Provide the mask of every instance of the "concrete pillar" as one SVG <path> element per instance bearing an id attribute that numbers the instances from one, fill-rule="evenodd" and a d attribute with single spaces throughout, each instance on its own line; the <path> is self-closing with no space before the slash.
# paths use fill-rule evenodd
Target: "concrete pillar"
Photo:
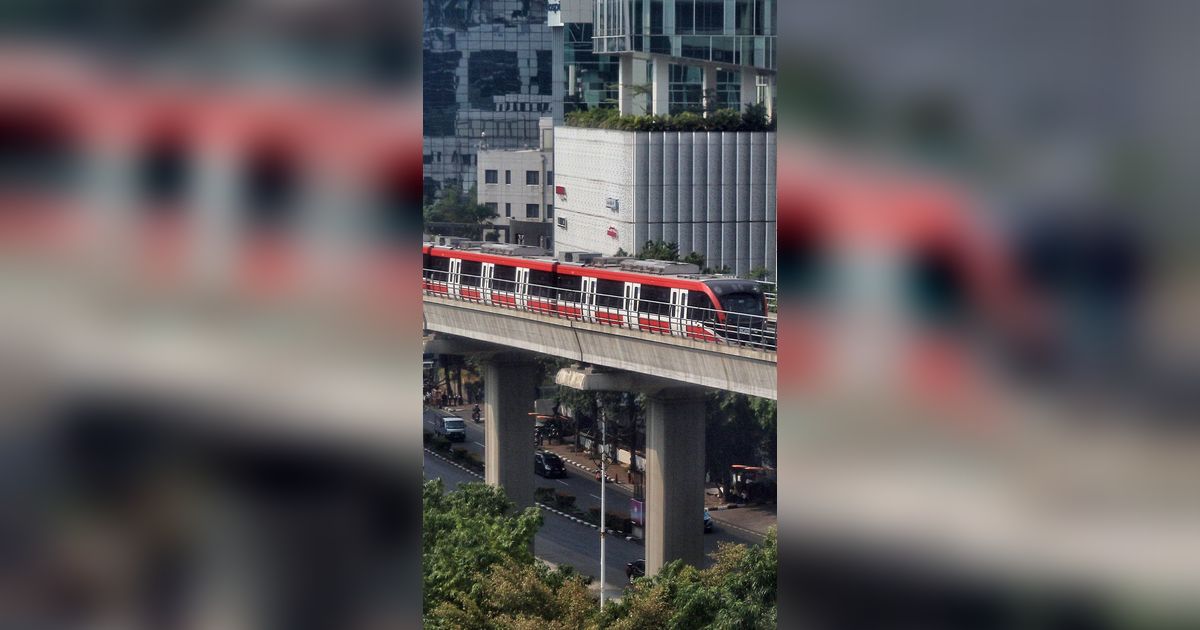
<path id="1" fill-rule="evenodd" d="M 619 104 L 619 111 L 621 115 L 632 114 L 632 101 L 633 93 L 631 88 L 636 82 L 633 71 L 633 58 L 629 55 L 618 55 L 619 63 L 618 98 Z"/>
<path id="2" fill-rule="evenodd" d="M 538 365 L 529 358 L 499 355 L 487 360 L 485 370 L 485 479 L 488 484 L 502 486 L 519 509 L 534 506 L 534 489 L 532 452 L 534 439 L 534 420 L 529 414 L 533 411 L 538 385 Z"/>
<path id="3" fill-rule="evenodd" d="M 706 117 L 708 110 L 716 108 L 717 71 L 716 66 L 706 65 L 703 68 L 702 88 L 703 92 L 703 104 Z"/>
<path id="4" fill-rule="evenodd" d="M 743 68 L 740 73 L 741 77 L 740 84 L 740 99 L 741 109 L 744 113 L 749 106 L 758 102 L 757 95 L 757 85 L 756 80 L 757 76 L 755 72 L 747 68 Z"/>
<path id="5" fill-rule="evenodd" d="M 704 555 L 702 516 L 704 504 L 705 416 L 703 390 L 696 388 L 664 389 L 647 397 L 646 424 L 646 497 L 645 554 L 647 575 L 654 575 L 667 562 L 677 559 L 696 566 L 701 565 Z"/>
<path id="6" fill-rule="evenodd" d="M 653 71 L 652 79 L 653 114 L 658 115 L 665 115 L 669 113 L 669 62 L 664 58 L 660 56 L 654 58 L 652 67 Z"/>

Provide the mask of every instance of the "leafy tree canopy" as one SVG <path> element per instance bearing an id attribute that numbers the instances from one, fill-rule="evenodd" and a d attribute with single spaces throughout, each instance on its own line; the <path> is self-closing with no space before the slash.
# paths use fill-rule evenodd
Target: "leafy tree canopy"
<path id="1" fill-rule="evenodd" d="M 519 512 L 501 489 L 479 483 L 461 484 L 456 491 L 445 493 L 441 480 L 429 480 L 423 486 L 423 534 L 422 538 L 424 611 L 428 613 L 441 602 L 457 602 L 468 596 L 477 599 L 480 595 L 480 575 L 486 576 L 493 566 L 511 561 L 521 564 L 533 564 L 532 546 L 534 537 L 542 522 L 542 516 L 535 507 Z"/>
<path id="2" fill-rule="evenodd" d="M 630 630 L 641 628 L 685 629 L 698 628 L 749 629 L 776 627 L 777 608 L 776 599 L 778 564 L 777 533 L 773 527 L 763 542 L 749 547 L 721 542 L 713 555 L 714 565 L 702 570 L 685 565 L 678 561 L 668 564 L 654 577 L 640 580 L 629 590 L 621 601 L 606 608 L 602 626 L 614 630 Z"/>
<path id="3" fill-rule="evenodd" d="M 477 202 L 477 188 L 473 186 L 469 191 L 464 192 L 457 186 L 447 186 L 444 193 L 436 202 L 424 208 L 424 222 L 429 223 L 451 223 L 480 224 L 498 216 L 486 206 Z"/>

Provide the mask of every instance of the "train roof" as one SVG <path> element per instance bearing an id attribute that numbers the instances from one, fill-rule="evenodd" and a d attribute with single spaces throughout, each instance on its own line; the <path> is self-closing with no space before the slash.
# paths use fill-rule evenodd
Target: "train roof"
<path id="1" fill-rule="evenodd" d="M 621 257 L 594 255 L 578 261 L 565 261 L 555 258 L 545 249 L 533 246 L 461 240 L 448 245 L 425 242 L 422 249 L 443 252 L 461 252 L 472 258 L 482 255 L 496 255 L 521 259 L 546 265 L 555 263 L 558 270 L 571 275 L 582 275 L 586 272 L 598 271 L 603 275 L 610 273 L 634 274 L 656 276 L 678 280 L 695 281 L 714 287 L 714 291 L 723 294 L 762 290 L 756 282 L 726 275 L 700 273 L 698 265 L 678 261 L 644 260 L 633 257 Z"/>

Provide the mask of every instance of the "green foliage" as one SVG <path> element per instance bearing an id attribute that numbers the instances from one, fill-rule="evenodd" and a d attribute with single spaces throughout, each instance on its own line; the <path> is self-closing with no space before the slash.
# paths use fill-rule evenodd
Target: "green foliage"
<path id="1" fill-rule="evenodd" d="M 662 240 L 657 241 L 647 241 L 638 255 L 637 258 L 644 260 L 654 260 L 677 261 L 679 260 L 678 244 L 673 242 L 668 243 Z"/>
<path id="2" fill-rule="evenodd" d="M 459 592 L 454 599 L 438 603 L 423 619 L 425 628 L 472 629 L 586 630 L 598 628 L 598 605 L 588 591 L 585 581 L 572 568 L 553 569 L 540 562 L 523 563 L 509 559 L 498 565 L 480 579 L 477 589 L 469 593 Z"/>
<path id="3" fill-rule="evenodd" d="M 480 598 L 481 576 L 486 576 L 494 565 L 510 562 L 526 565 L 534 563 L 532 552 L 533 538 L 543 522 L 538 508 L 529 508 L 519 513 L 501 489 L 478 483 L 461 484 L 456 491 L 444 492 L 441 480 L 425 481 L 423 489 L 423 524 L 422 547 L 423 569 L 423 610 L 427 613 L 444 602 L 460 602 L 465 598 Z"/>
<path id="4" fill-rule="evenodd" d="M 618 248 L 617 252 L 613 255 L 617 257 L 622 257 L 629 256 L 629 254 L 622 248 Z"/>
<path id="5" fill-rule="evenodd" d="M 448 186 L 441 197 L 431 205 L 424 207 L 424 217 L 426 222 L 451 222 L 470 223 L 481 222 L 496 216 L 492 211 L 477 202 L 477 188 L 473 186 L 469 191 L 464 192 L 457 186 Z"/>
<path id="6" fill-rule="evenodd" d="M 769 270 L 763 266 L 757 266 L 750 270 L 746 275 L 746 279 L 757 280 L 766 280 L 770 274 Z"/>
<path id="7" fill-rule="evenodd" d="M 700 269 L 705 269 L 705 259 L 703 255 L 694 251 L 682 258 L 682 262 L 696 264 Z"/>
<path id="8" fill-rule="evenodd" d="M 718 392 L 710 395 L 706 405 L 706 468 L 714 480 L 728 480 L 730 466 L 734 464 L 755 465 L 773 462 L 777 446 L 776 423 L 776 405 L 773 401 L 730 392 Z"/>
<path id="9" fill-rule="evenodd" d="M 706 118 L 693 111 L 686 111 L 673 115 L 621 115 L 616 109 L 608 108 L 566 113 L 565 121 L 568 126 L 642 132 L 745 131 L 774 131 L 776 121 L 767 118 L 765 105 L 759 104 L 748 107 L 744 114 L 732 109 L 722 109 L 709 112 Z"/>
<path id="10" fill-rule="evenodd" d="M 755 131 L 774 130 L 774 121 L 768 118 L 766 106 L 764 103 L 756 103 L 748 106 L 742 114 L 742 127 L 744 130 Z"/>
<path id="11" fill-rule="evenodd" d="M 707 569 L 699 570 L 676 561 L 668 564 L 654 577 L 640 580 L 633 585 L 622 600 L 606 608 L 600 625 L 615 630 L 631 630 L 639 628 L 689 629 L 694 628 L 748 629 L 776 627 L 776 598 L 778 563 L 777 534 L 773 527 L 763 542 L 749 547 L 721 542 L 712 556 L 715 563 Z"/>

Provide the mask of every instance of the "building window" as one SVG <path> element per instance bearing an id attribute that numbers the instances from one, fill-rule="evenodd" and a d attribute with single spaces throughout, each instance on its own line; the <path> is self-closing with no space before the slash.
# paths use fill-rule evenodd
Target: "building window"
<path id="1" fill-rule="evenodd" d="M 505 217 L 510 217 L 512 216 L 511 209 L 511 203 L 505 203 Z"/>
<path id="2" fill-rule="evenodd" d="M 545 213 L 545 218 L 550 219 L 554 216 L 553 210 L 554 208 L 552 204 L 547 204 L 545 208 L 546 208 Z"/>
<path id="3" fill-rule="evenodd" d="M 554 171 L 547 171 L 547 177 L 546 186 L 554 186 Z"/>
<path id="4" fill-rule="evenodd" d="M 490 184 L 494 184 L 498 183 L 498 174 L 497 170 L 489 169 L 485 171 L 485 183 Z"/>
<path id="5" fill-rule="evenodd" d="M 539 185 L 539 171 L 526 171 L 526 185 Z"/>
<path id="6" fill-rule="evenodd" d="M 537 218 L 538 216 L 539 204 L 526 204 L 526 218 Z"/>
<path id="7" fill-rule="evenodd" d="M 423 156 L 423 164 L 432 164 L 433 162 L 433 155 L 431 154 L 426 154 L 424 155 Z"/>
<path id="8" fill-rule="evenodd" d="M 505 174 L 505 184 L 509 184 L 509 186 L 512 182 L 511 171 L 506 169 Z"/>
<path id="9" fill-rule="evenodd" d="M 568 223 L 567 218 L 563 217 L 559 217 L 557 220 L 557 225 L 564 230 L 568 228 Z"/>
<path id="10" fill-rule="evenodd" d="M 498 208 L 497 202 L 486 202 L 485 205 L 494 217 L 496 215 Z"/>

